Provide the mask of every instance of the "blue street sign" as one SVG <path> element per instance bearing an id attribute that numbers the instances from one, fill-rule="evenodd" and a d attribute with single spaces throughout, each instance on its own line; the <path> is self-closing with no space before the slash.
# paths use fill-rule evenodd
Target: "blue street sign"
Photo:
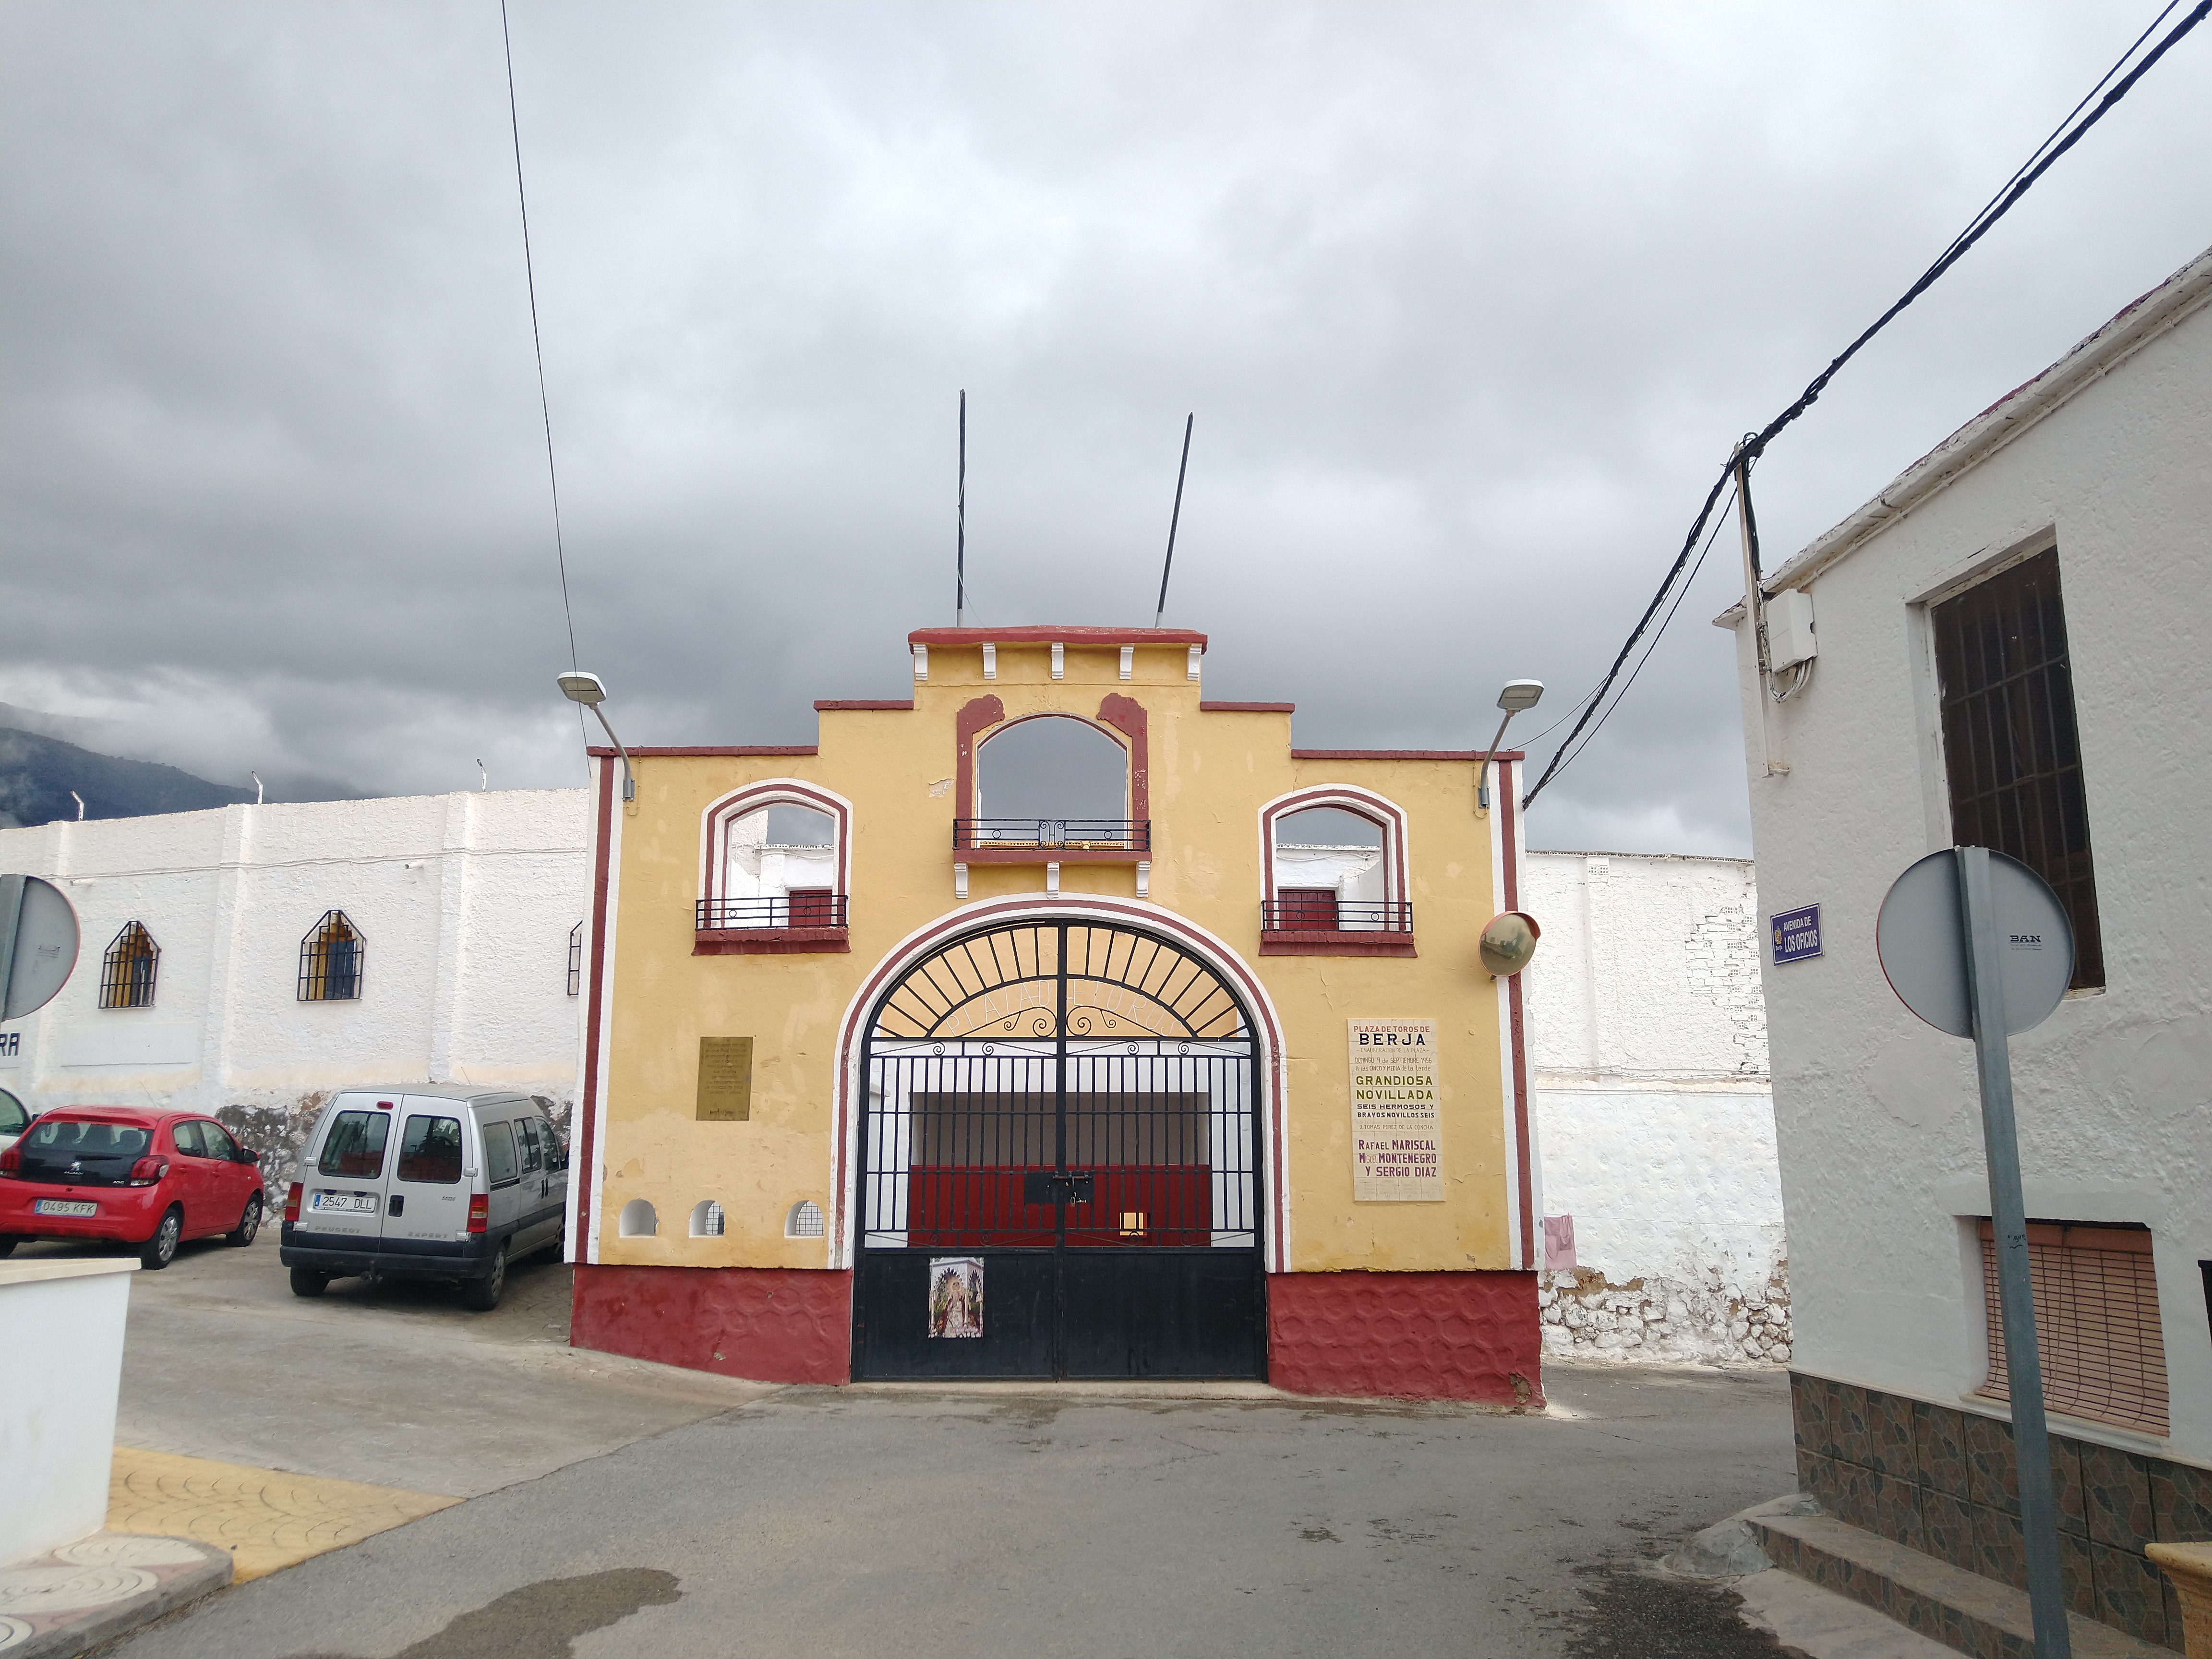
<path id="1" fill-rule="evenodd" d="M 1822 955 L 1819 905 L 1815 904 L 1774 915 L 1771 920 L 1772 960 L 1777 966 Z"/>

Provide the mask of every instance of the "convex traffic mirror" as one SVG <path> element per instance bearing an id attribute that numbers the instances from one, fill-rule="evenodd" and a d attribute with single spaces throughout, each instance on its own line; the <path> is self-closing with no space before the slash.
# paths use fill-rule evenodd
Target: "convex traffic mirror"
<path id="1" fill-rule="evenodd" d="M 1495 917 L 1482 932 L 1478 950 L 1484 968 L 1494 976 L 1506 976 L 1519 973 L 1533 957 L 1541 931 L 1534 919 L 1524 913 L 1511 910 Z"/>

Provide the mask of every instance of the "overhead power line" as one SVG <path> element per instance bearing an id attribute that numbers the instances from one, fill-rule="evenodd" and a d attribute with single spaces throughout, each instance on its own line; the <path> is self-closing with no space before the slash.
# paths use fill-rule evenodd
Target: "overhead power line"
<path id="1" fill-rule="evenodd" d="M 1696 578 L 1726 521 L 1727 506 L 1723 506 L 1720 513 L 1711 518 L 1712 527 L 1685 580 L 1680 584 L 1674 600 L 1621 690 L 1621 693 L 1605 709 L 1564 763 L 1569 763 L 1595 739 L 1613 712 L 1616 711 L 1655 653 L 1661 637 L 1690 592 Z"/>
<path id="2" fill-rule="evenodd" d="M 2171 1 L 2060 125 L 1913 284 L 1821 371 L 1791 404 L 1739 446 L 1714 482 L 1672 566 L 1608 670 L 1597 691 L 1522 803 L 1524 810 L 1587 744 L 1576 742 L 1595 715 L 1602 722 L 1629 688 L 1607 701 L 1623 668 L 1681 580 L 1717 505 L 1741 463 L 1747 472 L 1775 437 L 1808 410 L 1844 365 L 1956 263 L 2013 208 L 2057 161 L 2130 93 L 2139 80 L 2212 10 L 2212 0 L 2202 0 L 2078 122 L 2081 109 L 2109 83 L 2180 2 Z M 1661 623 L 1661 632 L 1680 603 L 1679 597 Z"/>
<path id="3" fill-rule="evenodd" d="M 541 413 L 548 466 L 561 592 L 571 655 L 572 671 L 579 665 L 565 567 L 565 549 L 561 524 L 555 455 L 534 285 L 534 270 L 529 232 L 507 3 L 501 0 L 502 38 L 510 104 L 510 119 L 534 349 L 541 398 Z M 578 718 L 582 720 L 582 708 L 579 704 Z"/>

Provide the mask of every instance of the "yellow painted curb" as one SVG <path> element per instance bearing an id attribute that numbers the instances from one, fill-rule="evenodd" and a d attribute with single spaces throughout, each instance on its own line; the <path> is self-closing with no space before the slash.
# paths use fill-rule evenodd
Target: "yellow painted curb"
<path id="1" fill-rule="evenodd" d="M 118 1445 L 114 1448 L 106 1526 L 109 1531 L 186 1538 L 232 1553 L 234 1583 L 249 1580 L 455 1504 L 459 1498 L 307 1476 Z"/>

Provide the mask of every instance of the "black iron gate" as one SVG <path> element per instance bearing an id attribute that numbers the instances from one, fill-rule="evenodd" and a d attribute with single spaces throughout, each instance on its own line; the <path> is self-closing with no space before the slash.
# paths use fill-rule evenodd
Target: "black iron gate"
<path id="1" fill-rule="evenodd" d="M 981 1378 L 1262 1377 L 1266 1363 L 1255 1042 L 1248 1014 L 1214 970 L 1169 940 L 1138 929 L 1069 921 L 1002 927 L 955 940 L 918 964 L 877 1005 L 865 1039 L 866 1127 L 859 1186 L 853 1374 L 859 1379 Z"/>

